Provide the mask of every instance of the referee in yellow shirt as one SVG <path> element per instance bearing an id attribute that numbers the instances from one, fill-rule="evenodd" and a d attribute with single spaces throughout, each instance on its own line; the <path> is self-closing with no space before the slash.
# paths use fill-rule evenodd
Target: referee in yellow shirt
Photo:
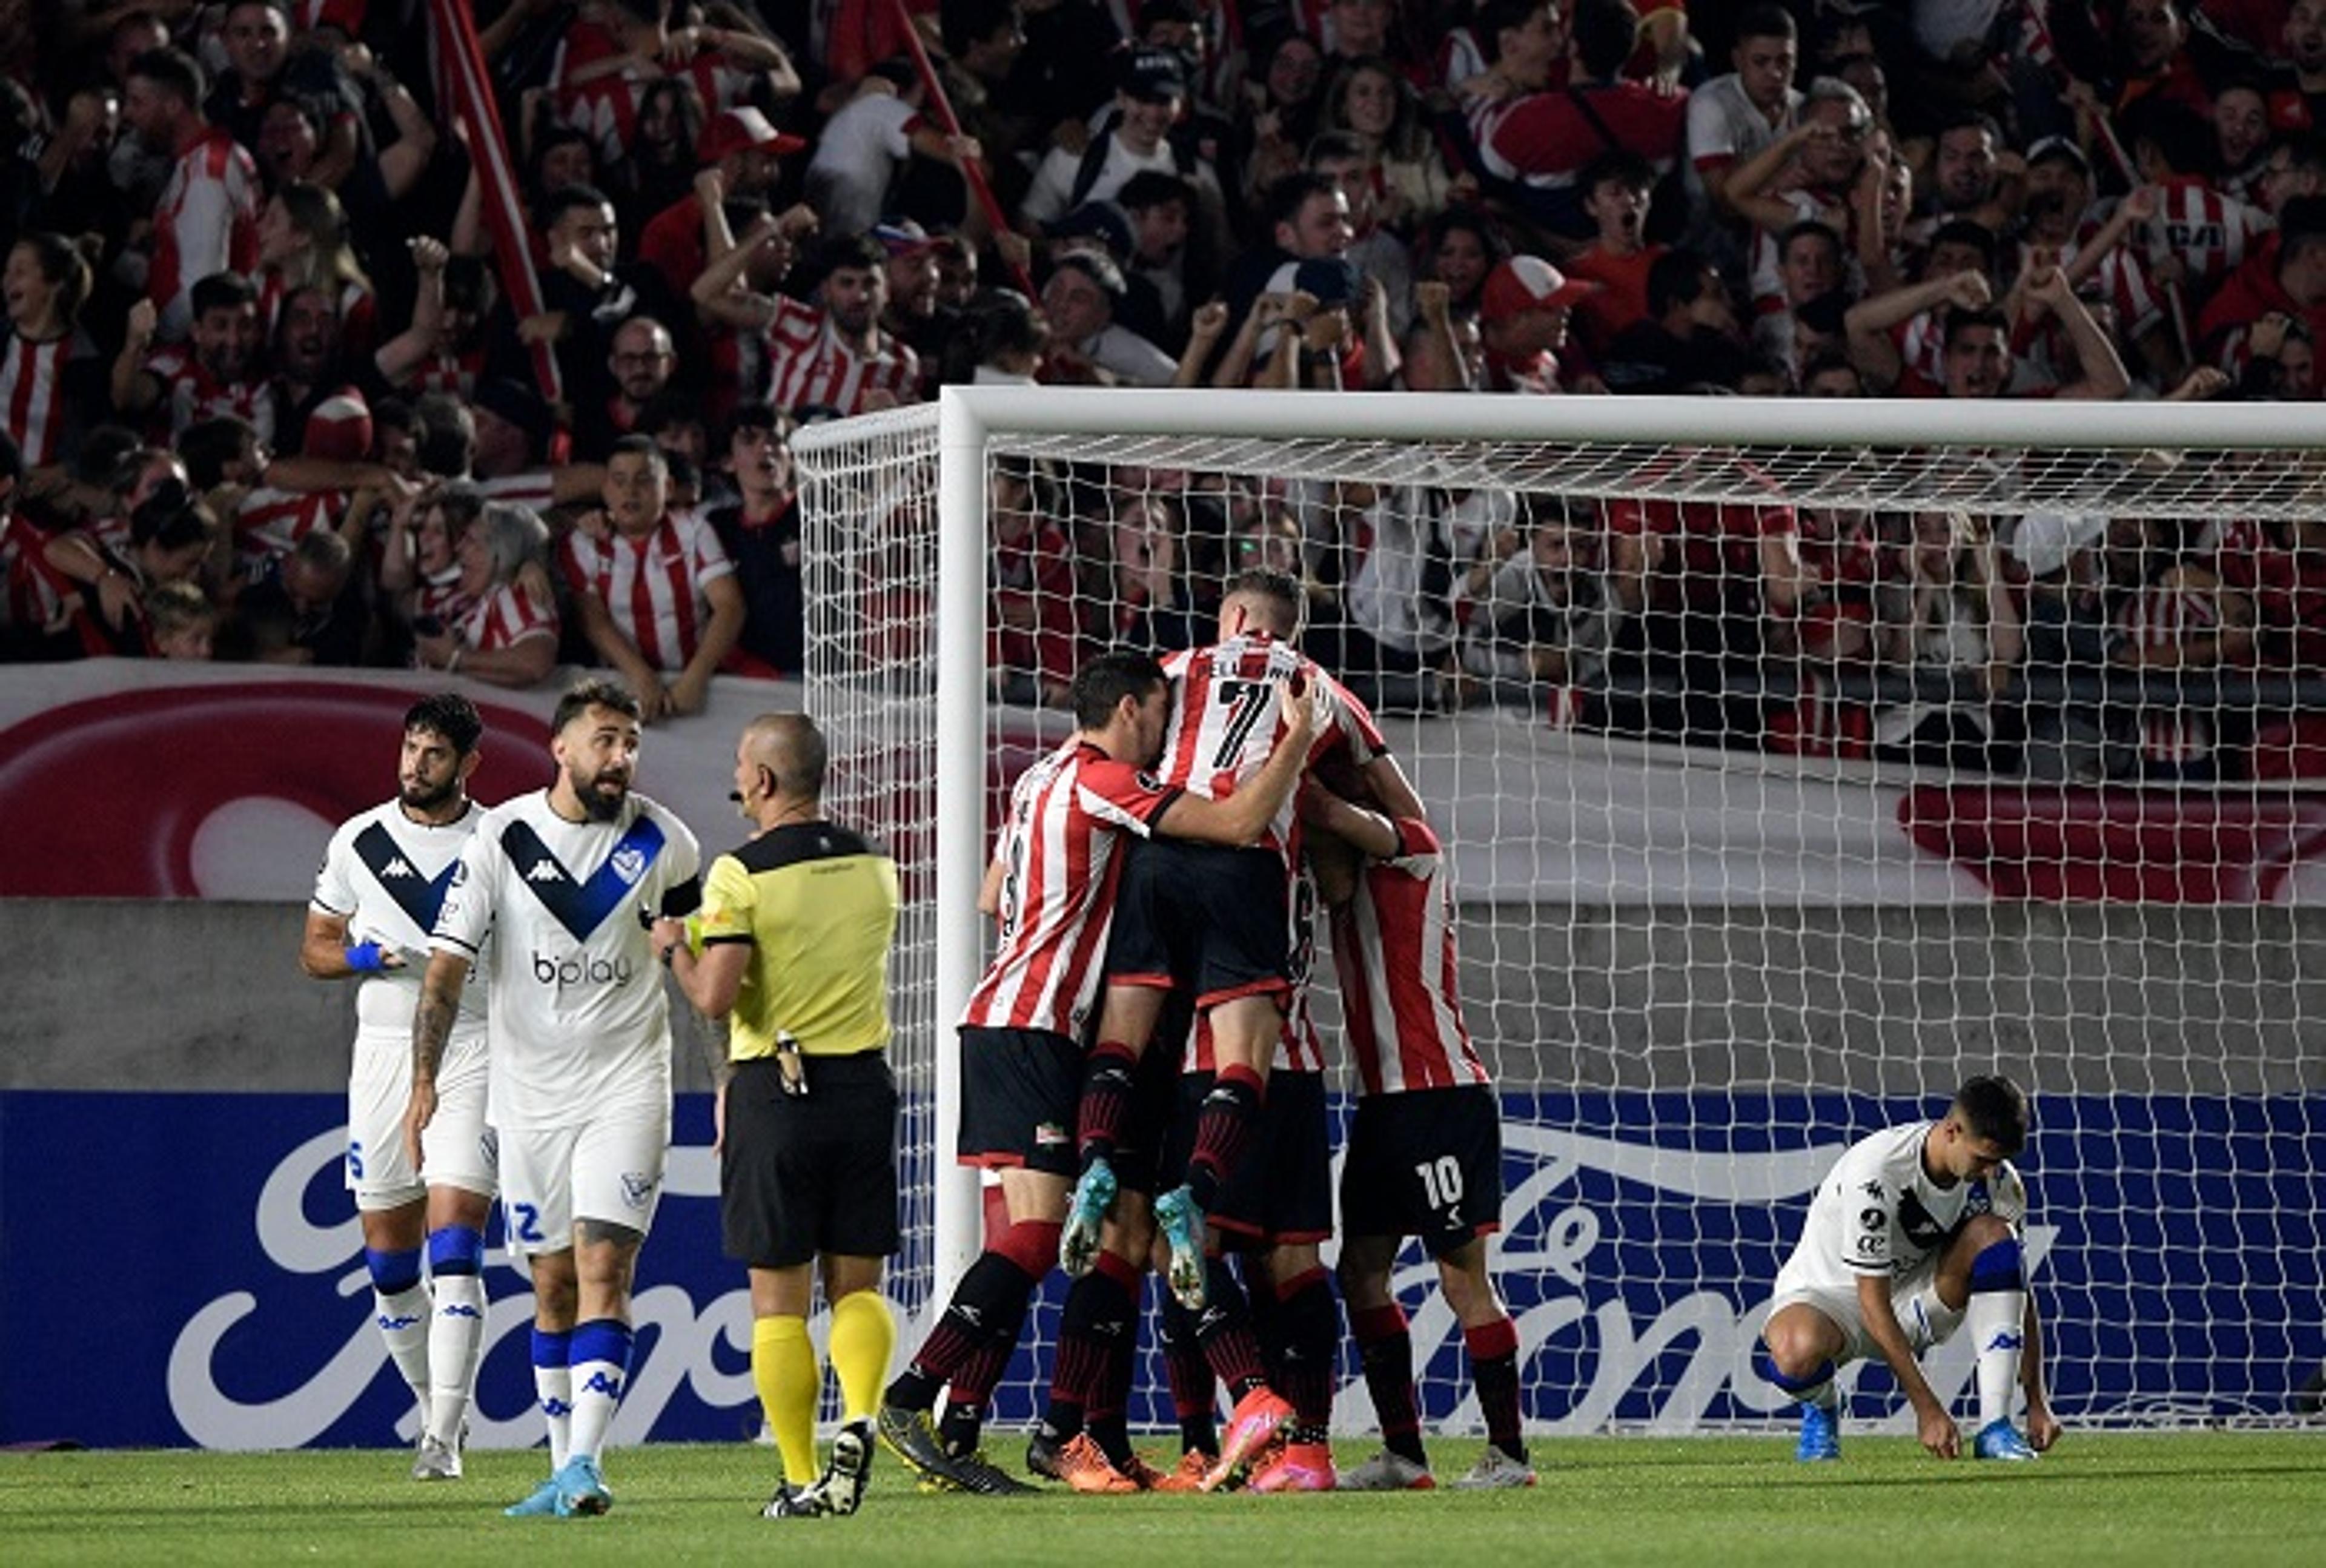
<path id="1" fill-rule="evenodd" d="M 888 958 L 898 917 L 898 886 L 894 861 L 823 816 L 826 745 L 813 721 L 798 713 L 758 716 L 739 738 L 733 798 L 757 830 L 743 847 L 714 859 L 705 884 L 697 954 L 681 921 L 657 922 L 654 946 L 697 1010 L 730 1020 L 730 1049 L 719 1100 L 724 1250 L 748 1266 L 753 1322 L 752 1376 L 782 1457 L 786 1479 L 764 1510 L 770 1518 L 854 1513 L 862 1498 L 873 1451 L 873 1420 L 894 1347 L 896 1323 L 880 1289 L 884 1259 L 898 1251 L 897 1090 L 883 1051 L 891 1034 L 887 1004 Z M 819 1474 L 813 1423 L 823 1378 L 806 1328 L 817 1259 L 832 1311 L 829 1352 L 842 1394 L 845 1421 Z"/>

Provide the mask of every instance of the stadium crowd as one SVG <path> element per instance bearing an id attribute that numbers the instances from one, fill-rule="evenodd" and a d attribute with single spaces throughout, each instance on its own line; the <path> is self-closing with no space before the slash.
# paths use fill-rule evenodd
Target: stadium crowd
<path id="1" fill-rule="evenodd" d="M 798 523 L 786 441 L 799 424 L 926 399 L 944 382 L 1779 396 L 2315 399 L 2326 303 L 2326 0 L 1689 5 L 1629 0 L 487 0 L 473 10 L 491 93 L 461 94 L 464 6 L 431 0 L 162 0 L 16 9 L 1 24 L 0 220 L 5 221 L 0 639 L 11 659 L 117 654 L 418 666 L 522 686 L 570 662 L 614 669 L 656 717 L 696 709 L 713 673 L 796 674 L 805 660 Z M 1879 512 L 1402 489 L 1038 464 L 993 479 L 994 682 L 1004 696 L 1057 703 L 1084 654 L 1116 642 L 1182 647 L 1235 570 L 1275 562 L 1304 576 L 1319 656 L 1385 706 L 1507 706 L 1549 718 L 1800 751 L 1904 756 L 2059 777 L 2208 777 L 2326 766 L 2313 714 L 2188 694 L 2190 673 L 2314 676 L 2326 628 L 2326 523 Z M 2048 706 L 2020 700 L 2042 673 L 2070 681 Z"/>

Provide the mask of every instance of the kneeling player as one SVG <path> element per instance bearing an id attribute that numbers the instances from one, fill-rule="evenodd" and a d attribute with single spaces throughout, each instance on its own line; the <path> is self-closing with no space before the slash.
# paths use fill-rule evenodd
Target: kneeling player
<path id="1" fill-rule="evenodd" d="M 2027 1461 L 2052 1445 L 2061 1431 L 2043 1394 L 2039 1318 L 2025 1280 L 2022 1237 L 2026 1192 L 2010 1160 L 2024 1145 L 2029 1118 L 2024 1095 L 2003 1076 L 1977 1076 L 1965 1082 L 1943 1118 L 1890 1128 L 1853 1144 L 1817 1190 L 1800 1241 L 1780 1274 L 1763 1337 L 1767 1354 L 1766 1377 L 1802 1404 L 1798 1458 L 1819 1461 L 1840 1457 L 1836 1369 L 1852 1360 L 1877 1355 L 1887 1364 L 1915 1410 L 1920 1441 L 1935 1457 L 1956 1458 L 1960 1438 L 1954 1420 L 1931 1390 L 1915 1358 L 1968 1324 L 1974 1340 L 1980 1425 L 1973 1443 L 1977 1457 Z M 2009 1421 L 2014 1380 L 2024 1387 L 2028 1409 L 2024 1437 Z"/>

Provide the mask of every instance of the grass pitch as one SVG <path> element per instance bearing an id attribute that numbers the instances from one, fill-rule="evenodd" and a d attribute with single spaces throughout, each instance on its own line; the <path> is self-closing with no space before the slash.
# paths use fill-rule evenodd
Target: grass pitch
<path id="1" fill-rule="evenodd" d="M 661 1446 L 614 1452 L 607 1468 L 617 1507 L 603 1519 L 503 1519 L 498 1508 L 530 1490 L 546 1462 L 541 1452 L 471 1453 L 463 1482 L 423 1487 L 405 1480 L 405 1453 L 344 1451 L 234 1455 L 140 1452 L 0 1455 L 0 1562 L 24 1565 L 109 1562 L 243 1568 L 293 1560 L 377 1564 L 651 1563 L 774 1560 L 795 1551 L 833 1562 L 1118 1568 L 1271 1563 L 1393 1563 L 1456 1568 L 1563 1563 L 1778 1564 L 1876 1563 L 2203 1564 L 2326 1563 L 2326 1432 L 2073 1434 L 2033 1467 L 1939 1463 L 1904 1439 L 1853 1438 L 1841 1465 L 1795 1466 L 1787 1439 L 1580 1439 L 1533 1444 L 1542 1484 L 1530 1491 L 1392 1495 L 976 1498 L 921 1495 L 885 1452 L 863 1512 L 851 1519 L 764 1521 L 755 1516 L 776 1479 L 773 1451 L 757 1446 Z M 1466 1470 L 1480 1445 L 1446 1440 L 1431 1446 L 1441 1478 Z M 1353 1442 L 1338 1446 L 1344 1465 L 1371 1450 Z"/>

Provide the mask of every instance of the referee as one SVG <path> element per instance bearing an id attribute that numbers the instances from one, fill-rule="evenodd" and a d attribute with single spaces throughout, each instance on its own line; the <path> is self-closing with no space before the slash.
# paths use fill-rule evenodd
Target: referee
<path id="1" fill-rule="evenodd" d="M 730 1021 L 730 1048 L 719 1097 L 724 1250 L 748 1266 L 753 1322 L 752 1377 L 782 1456 L 786 1480 L 764 1509 L 769 1518 L 853 1513 L 861 1500 L 873 1452 L 873 1422 L 897 1336 L 890 1307 L 880 1293 L 884 1259 L 898 1251 L 897 1090 L 883 1052 L 891 1032 L 886 1000 L 888 958 L 898 911 L 895 863 L 823 816 L 821 801 L 827 758 L 823 738 L 805 715 L 778 712 L 751 719 L 737 744 L 734 800 L 757 830 L 743 847 L 713 861 L 705 887 L 697 954 L 681 921 L 657 922 L 654 946 L 697 1010 Z M 823 1378 L 806 1328 L 817 1259 L 831 1312 L 829 1353 L 842 1392 L 844 1424 L 819 1475 L 813 1425 Z"/>

